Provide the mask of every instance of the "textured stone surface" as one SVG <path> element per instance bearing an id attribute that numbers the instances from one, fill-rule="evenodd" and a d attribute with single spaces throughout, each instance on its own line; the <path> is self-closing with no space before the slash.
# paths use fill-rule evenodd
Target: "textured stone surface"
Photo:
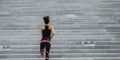
<path id="1" fill-rule="evenodd" d="M 56 34 L 52 40 L 52 44 L 50 56 L 51 56 L 50 60 L 120 60 L 120 16 L 120 10 L 119 12 L 120 5 L 120 1 L 118 0 L 0 0 L 0 60 L 44 60 L 44 58 L 39 58 L 39 42 L 41 38 L 39 30 L 40 26 L 44 24 L 42 18 L 42 17 L 46 15 L 50 15 L 51 17 L 51 22 L 50 24 L 54 26 Z"/>

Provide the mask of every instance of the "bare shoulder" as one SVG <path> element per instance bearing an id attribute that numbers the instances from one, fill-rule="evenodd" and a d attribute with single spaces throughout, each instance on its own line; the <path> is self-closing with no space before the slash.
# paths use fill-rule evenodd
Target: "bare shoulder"
<path id="1" fill-rule="evenodd" d="M 51 25 L 48 26 L 52 29 L 55 28 Z"/>
<path id="2" fill-rule="evenodd" d="M 44 26 L 40 26 L 41 31 L 43 28 L 44 30 Z"/>

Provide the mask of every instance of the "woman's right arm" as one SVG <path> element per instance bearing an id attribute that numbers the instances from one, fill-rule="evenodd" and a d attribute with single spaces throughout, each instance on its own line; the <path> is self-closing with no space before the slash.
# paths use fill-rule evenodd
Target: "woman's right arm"
<path id="1" fill-rule="evenodd" d="M 54 27 L 52 25 L 51 28 L 51 39 L 55 34 Z"/>

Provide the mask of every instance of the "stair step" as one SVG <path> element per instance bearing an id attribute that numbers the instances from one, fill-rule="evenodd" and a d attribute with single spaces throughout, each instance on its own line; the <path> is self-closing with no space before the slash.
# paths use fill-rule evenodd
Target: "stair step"
<path id="1" fill-rule="evenodd" d="M 78 54 L 74 53 L 76 54 L 71 53 L 73 54 L 69 53 L 65 54 L 67 53 L 62 53 L 60 54 L 50 54 L 51 59 L 53 57 L 57 57 L 55 58 L 59 57 L 63 57 L 62 56 L 66 57 L 66 58 L 79 57 L 120 57 L 120 54 L 114 53 L 116 54 L 110 53 L 112 54 L 108 53 L 98 53 L 100 54 L 96 53 L 83 53 L 79 54 L 78 52 Z M 39 54 L 1 54 L 1 56 L 6 56 L 8 58 L 39 58 Z M 65 55 L 63 55 L 63 54 L 64 54 Z"/>
<path id="2" fill-rule="evenodd" d="M 80 53 L 120 53 L 120 49 L 51 49 L 50 52 L 53 53 L 77 53 L 75 52 Z M 20 53 L 21 54 L 23 52 L 27 53 L 30 52 L 31 53 L 40 52 L 40 50 L 38 49 L 4 49 L 0 50 L 0 52 L 4 54 L 5 53 Z"/>
<path id="3" fill-rule="evenodd" d="M 110 41 L 112 42 L 95 42 L 95 45 L 119 45 L 120 43 L 120 42 L 116 41 L 117 42 Z"/>
<path id="4" fill-rule="evenodd" d="M 62 20 L 58 21 L 59 20 L 55 21 L 51 21 L 51 22 L 54 26 L 55 23 L 57 27 L 58 26 L 62 24 L 67 25 L 71 25 L 72 24 L 77 25 L 75 23 L 81 22 L 82 21 L 86 21 L 83 19 L 79 20 L 81 21 L 77 20 L 71 21 L 73 20 L 65 21 L 60 21 Z M 16 22 L 19 23 L 23 23 L 19 26 L 23 27 L 21 25 L 24 23 L 22 22 L 27 23 L 36 23 L 35 26 L 36 28 L 36 25 L 40 25 L 38 24 L 44 22 L 42 21 L 41 21 L 34 19 L 34 22 L 33 19 L 23 20 L 25 19 L 18 21 Z M 99 24 L 97 23 L 93 21 L 90 21 L 86 23 L 80 23 L 78 24 L 83 25 L 84 24 L 85 25 L 94 24 Z M 12 21 L 16 21 L 16 19 L 0 19 L 0 22 L 9 22 L 11 20 Z M 107 25 L 111 24 L 110 25 L 120 24 L 119 23 L 111 22 L 106 22 L 104 23 L 98 23 L 100 24 Z M 97 20 L 99 20 L 98 18 Z M 28 24 L 27 26 L 29 26 Z M 11 23 L 11 25 L 12 25 L 12 24 Z M 30 26 L 31 26 L 31 25 L 30 24 Z M 14 27 L 14 26 L 13 25 L 13 27 Z"/>
<path id="5" fill-rule="evenodd" d="M 93 35 L 87 35 L 89 36 L 85 35 L 82 35 L 78 36 L 80 35 L 74 36 L 70 35 L 72 36 L 68 36 L 66 35 L 67 36 L 62 35 L 60 36 L 53 36 L 57 39 L 64 38 L 69 38 L 74 39 L 72 38 L 76 38 L 80 39 L 78 38 L 84 39 L 111 39 L 116 37 L 111 35 L 105 35 L 107 36 L 103 35 L 104 36 L 100 35 L 102 36 L 98 35 L 97 36 Z M 36 39 L 37 38 L 41 39 L 39 35 L 37 36 L 31 36 L 27 35 L 27 36 L 22 35 L 20 36 L 0 36 L 0 37 L 5 38 L 3 37 L 14 38 L 12 37 L 17 38 L 31 38 L 29 39 L 33 38 Z M 118 38 L 120 38 L 119 36 Z M 85 37 L 86 37 L 87 38 L 85 38 Z"/>
<path id="6" fill-rule="evenodd" d="M 58 23 L 54 23 L 53 21 L 53 24 L 58 24 L 53 26 L 56 28 L 59 27 L 60 28 L 64 26 L 65 29 L 66 27 L 69 28 L 77 27 L 75 28 L 79 27 L 83 27 L 81 28 L 86 27 L 98 27 L 99 26 L 99 29 L 101 27 L 105 28 L 103 27 L 119 27 L 120 25 L 120 24 L 101 24 L 105 26 L 100 26 L 101 25 L 97 23 L 95 24 L 96 23 L 91 23 L 91 25 L 88 21 L 88 23 L 78 23 L 80 24 L 76 23 L 77 24 L 73 23 L 69 24 L 71 23 L 67 24 L 60 23 L 62 24 Z M 23 24 L 18 23 L 17 25 L 17 23 L 13 24 L 8 24 L 7 23 L 6 28 L 21 28 L 19 27 L 28 28 L 30 26 L 34 28 L 39 28 L 38 25 L 39 24 L 34 24 L 38 22 L 30 22 L 34 25 L 29 24 L 21 23 Z M 79 25 L 79 26 L 78 27 L 78 25 Z"/>
<path id="7" fill-rule="evenodd" d="M 70 34 L 67 35 L 63 34 L 65 35 L 60 34 L 62 35 L 58 35 L 54 37 L 78 37 L 78 36 L 83 37 L 81 36 L 85 37 L 83 36 L 90 37 L 88 36 L 92 37 L 96 37 L 95 38 L 99 36 L 104 38 L 107 37 L 111 36 L 107 34 L 100 35 L 98 34 L 93 35 L 95 34 L 91 35 L 93 34 L 84 34 L 86 35 L 78 34 L 74 34 L 68 35 Z M 18 34 L 14 35 L 10 34 L 13 36 L 7 35 L 3 36 L 5 35 L 1 35 L 1 37 L 24 37 L 22 36 L 30 37 L 39 37 L 41 36 L 37 34 L 35 35 L 29 35 L 27 34 L 23 35 L 25 34 L 16 36 Z M 117 35 L 113 35 L 116 36 L 117 36 Z M 26 36 L 26 35 L 27 35 L 28 36 Z M 73 35 L 74 35 L 75 36 L 73 36 Z M 118 35 L 118 36 L 119 36 L 120 35 Z M 103 36 L 104 36 L 105 37 L 103 37 Z"/>
<path id="8" fill-rule="evenodd" d="M 50 51 L 50 54 L 61 54 L 61 53 L 67 54 L 68 52 L 69 54 L 78 54 L 79 53 L 79 54 L 89 54 L 90 53 L 102 54 L 102 53 L 110 54 L 110 53 L 112 54 L 113 53 L 113 54 L 116 54 L 117 53 L 120 54 L 120 52 L 119 52 L 120 50 L 112 50 L 110 51 L 110 50 L 101 50 L 101 51 L 100 50 L 98 51 L 98 50 L 93 50 L 94 51 L 90 50 L 90 51 L 86 50 L 84 52 L 82 49 L 81 51 L 77 51 L 77 50 L 74 51 L 74 50 L 72 50 L 70 51 L 69 49 L 67 52 L 66 50 L 62 50 L 60 51 L 56 49 L 56 51 L 55 50 L 52 50 Z M 1 54 L 39 54 L 40 51 L 34 51 L 34 50 L 32 50 L 31 51 L 29 50 L 27 51 L 26 50 L 24 51 L 24 50 L 20 50 L 20 51 L 19 50 L 14 50 L 14 51 L 0 51 Z M 77 51 L 77 52 L 76 52 Z"/>
<path id="9" fill-rule="evenodd" d="M 93 31 L 95 32 L 89 31 L 55 31 L 60 33 L 55 33 L 57 34 L 64 34 L 62 35 L 67 34 L 81 34 L 79 35 L 84 34 L 89 34 L 87 35 L 92 34 L 99 34 L 97 35 L 102 34 L 109 34 L 107 33 L 112 34 L 120 34 L 120 32 L 110 32 L 98 31 Z M 5 32 L 1 32 L 2 35 L 12 35 L 19 34 L 23 34 L 28 35 L 24 33 L 28 33 L 32 35 L 37 35 L 41 33 L 39 32 L 38 34 L 38 31 L 19 31 L 21 32 L 17 31 L 6 31 L 6 34 Z M 30 32 L 32 33 L 29 33 Z"/>
<path id="10" fill-rule="evenodd" d="M 64 41 L 52 41 L 52 43 L 51 41 L 52 45 L 61 45 L 62 44 L 67 45 L 65 44 L 69 45 L 67 44 L 77 45 L 75 44 L 84 45 L 88 45 L 88 46 L 92 44 L 94 44 L 91 46 L 100 45 L 104 46 L 105 44 L 105 46 L 108 45 L 112 46 L 113 45 L 120 45 L 120 42 L 118 41 L 110 41 L 112 42 L 106 41 L 108 42 L 104 41 L 68 41 L 70 42 Z M 1 42 L 1 45 L 40 45 L 40 41 L 28 41 L 30 42 L 26 41 L 21 41 L 23 40 L 19 41 L 13 41 Z M 32 43 L 33 42 L 35 43 Z"/>
<path id="11" fill-rule="evenodd" d="M 110 29 L 119 29 L 120 27 L 116 26 L 118 27 L 114 27 L 110 26 L 112 27 L 108 26 L 110 27 L 104 26 L 99 26 L 95 25 L 97 26 L 93 26 L 85 25 L 87 26 L 83 25 L 85 26 L 78 26 L 80 27 L 72 26 L 63 26 L 65 27 L 61 26 L 57 26 L 53 28 L 58 29 L 107 29 L 105 28 Z M 39 29 L 39 27 L 23 27 L 25 28 L 19 27 L 2 27 L 1 30 L 14 30 L 27 29 Z"/>
<path id="12" fill-rule="evenodd" d="M 111 39 L 113 38 L 109 39 L 111 38 L 88 38 L 90 39 L 82 38 L 74 38 L 74 39 L 70 37 L 69 38 L 65 38 L 53 37 L 54 38 L 50 41 L 54 42 L 58 41 L 62 42 L 62 41 L 66 42 L 64 41 L 76 42 L 87 41 L 91 41 L 95 42 L 99 41 L 97 42 L 104 41 L 102 42 L 106 41 L 110 42 L 109 41 L 116 41 L 117 42 L 118 41 L 119 43 L 120 39 L 119 41 L 120 38 L 116 38 L 114 39 L 113 37 L 114 40 Z M 24 39 L 26 38 L 16 39 L 11 39 L 5 38 L 7 39 L 1 39 L 0 43 L 1 41 L 2 43 L 0 44 L 7 42 L 5 43 L 10 42 L 19 42 L 24 41 L 24 42 L 28 41 L 26 42 L 30 41 L 34 41 L 35 42 L 36 41 L 37 42 L 41 40 L 41 36 L 40 38 L 28 38 Z M 6 45 L 7 45 L 7 44 L 6 43 Z"/>
<path id="13" fill-rule="evenodd" d="M 96 58 L 91 57 L 87 57 L 83 58 L 84 57 L 78 58 L 74 57 L 76 58 L 71 57 L 73 58 L 66 58 L 62 57 L 58 58 L 53 57 L 55 58 L 50 58 L 50 60 L 74 60 L 72 59 L 77 60 L 119 60 L 120 58 L 118 57 L 108 57 L 110 58 L 106 57 L 107 58 L 103 57 L 104 58 L 100 57 L 94 57 Z M 3 58 L 0 60 L 45 60 L 45 58 Z"/>
<path id="14" fill-rule="evenodd" d="M 83 45 L 66 45 L 68 46 L 64 45 L 52 45 L 51 49 L 72 49 L 70 48 L 77 49 L 120 49 L 120 46 L 118 45 L 94 45 L 92 46 L 90 45 L 91 46 L 87 45 L 89 46 Z M 40 45 L 1 45 L 1 48 L 5 48 L 14 49 L 40 49 Z"/>
<path id="15" fill-rule="evenodd" d="M 103 32 L 103 33 L 97 33 L 97 32 L 86 32 L 84 33 L 84 32 L 75 32 L 74 34 L 73 32 L 59 32 L 59 33 L 56 33 L 56 35 L 62 36 L 61 35 L 68 35 L 69 36 L 69 35 L 108 35 L 107 32 Z M 10 35 L 23 35 L 23 34 L 25 35 L 28 35 L 29 34 L 30 36 L 38 36 L 38 33 L 29 33 L 29 32 L 16 32 L 16 33 L 11 32 L 11 33 L 1 33 L 1 36 L 10 36 Z M 115 36 L 120 36 L 118 34 L 120 34 L 119 32 L 114 32 L 114 33 L 108 33 L 111 34 L 111 35 L 114 34 Z M 26 34 L 23 33 L 26 33 Z M 28 33 L 28 34 L 27 34 Z"/>
<path id="16" fill-rule="evenodd" d="M 99 31 L 103 32 L 106 32 L 106 29 L 77 29 L 67 30 L 69 29 L 64 30 L 60 29 L 62 30 L 57 29 L 55 30 L 56 32 L 59 31 L 57 32 L 63 31 L 61 32 L 73 31 L 77 31 L 81 32 L 79 31 L 84 32 L 101 32 Z M 1 32 L 20 32 L 18 31 L 26 32 L 30 31 L 31 32 L 39 32 L 41 31 L 36 29 L 36 30 L 31 29 L 29 30 L 1 30 Z M 111 29 L 113 32 L 117 32 L 115 31 L 120 32 L 119 29 Z"/>

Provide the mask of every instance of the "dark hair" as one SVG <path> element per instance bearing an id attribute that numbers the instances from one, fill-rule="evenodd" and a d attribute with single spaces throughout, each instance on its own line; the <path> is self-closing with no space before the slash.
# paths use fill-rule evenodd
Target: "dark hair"
<path id="1" fill-rule="evenodd" d="M 44 16 L 43 19 L 45 24 L 48 24 L 50 20 L 50 16 Z"/>

